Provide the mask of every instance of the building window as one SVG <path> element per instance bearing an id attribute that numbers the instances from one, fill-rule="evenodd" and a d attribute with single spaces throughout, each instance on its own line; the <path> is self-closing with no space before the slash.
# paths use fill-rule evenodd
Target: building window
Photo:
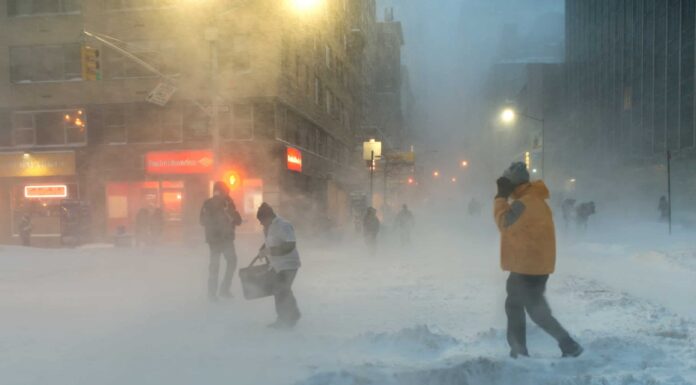
<path id="1" fill-rule="evenodd" d="M 141 59 L 161 72 L 170 75 L 178 74 L 176 46 L 173 41 L 139 41 L 137 42 L 130 42 L 124 47 L 129 51 Z M 157 75 L 131 59 L 111 50 L 104 51 L 105 67 L 105 73 L 108 78 L 115 79 L 128 78 L 155 77 Z"/>
<path id="2" fill-rule="evenodd" d="M 16 47 L 10 47 L 10 78 L 13 83 L 22 83 L 56 81 L 68 81 L 81 80 L 80 44 L 66 44 L 62 45 L 32 46 Z"/>
<path id="3" fill-rule="evenodd" d="M 12 187 L 11 199 L 12 223 L 13 235 L 17 236 L 19 233 L 19 223 L 24 215 L 29 215 L 31 218 L 33 231 L 32 236 L 56 236 L 61 234 L 61 225 L 60 221 L 62 208 L 61 204 L 64 199 L 47 198 L 43 199 L 35 198 L 26 198 L 24 190 L 26 185 L 16 185 Z M 75 200 L 79 199 L 79 192 L 77 183 L 59 183 L 66 185 L 68 200 Z"/>
<path id="4" fill-rule="evenodd" d="M 307 98 L 311 97 L 311 73 L 309 65 L 304 64 L 304 72 L 305 94 Z"/>
<path id="5" fill-rule="evenodd" d="M 221 42 L 221 46 L 219 52 L 219 65 L 221 69 L 232 69 L 236 71 L 248 71 L 251 67 L 251 59 L 250 55 L 251 49 L 249 36 L 245 35 L 236 35 Z"/>
<path id="6" fill-rule="evenodd" d="M 161 120 L 162 140 L 163 142 L 174 143 L 182 142 L 183 138 L 183 116 L 178 109 L 169 109 L 161 112 Z"/>
<path id="7" fill-rule="evenodd" d="M 320 105 L 322 101 L 322 84 L 321 80 L 317 77 L 315 77 L 315 86 L 314 88 L 315 94 L 314 96 L 315 104 Z"/>
<path id="8" fill-rule="evenodd" d="M 325 61 L 327 68 L 332 68 L 333 66 L 333 61 L 332 50 L 330 46 L 326 44 L 325 49 Z"/>
<path id="9" fill-rule="evenodd" d="M 175 5 L 175 0 L 104 0 L 104 5 L 106 9 L 111 10 L 122 10 L 137 9 L 160 8 L 171 7 Z"/>
<path id="10" fill-rule="evenodd" d="M 326 113 L 330 115 L 331 115 L 334 107 L 334 97 L 331 91 L 327 89 L 325 93 L 326 99 L 325 97 L 326 103 L 325 101 Z"/>
<path id="11" fill-rule="evenodd" d="M 8 0 L 7 5 L 7 13 L 9 17 L 22 16 L 58 14 L 80 13 L 80 0 Z"/>
<path id="12" fill-rule="evenodd" d="M 127 137 L 128 143 L 149 143 L 172 142 L 182 142 L 183 118 L 178 110 L 170 109 L 166 110 L 156 106 L 152 106 L 145 104 L 139 104 L 132 107 L 126 116 L 127 132 Z"/>
<path id="13" fill-rule="evenodd" d="M 13 146 L 46 146 L 79 145 L 86 143 L 86 138 L 87 120 L 86 113 L 81 109 L 72 109 L 69 110 L 31 111 L 25 112 L 15 112 L 12 117 L 13 137 Z"/>
<path id="14" fill-rule="evenodd" d="M 140 143 L 178 143 L 183 141 L 183 114 L 179 108 L 163 108 L 143 103 L 131 105 L 110 105 L 104 112 L 104 143 L 111 144 Z"/>
<path id="15" fill-rule="evenodd" d="M 221 134 L 224 139 L 231 140 L 248 140 L 253 138 L 254 116 L 254 109 L 252 105 L 247 103 L 234 104 L 232 111 L 220 114 L 219 118 L 219 122 L 221 129 Z"/>
<path id="16" fill-rule="evenodd" d="M 125 116 L 124 105 L 113 105 L 108 107 L 104 112 L 104 142 L 110 144 L 125 144 L 127 141 Z"/>

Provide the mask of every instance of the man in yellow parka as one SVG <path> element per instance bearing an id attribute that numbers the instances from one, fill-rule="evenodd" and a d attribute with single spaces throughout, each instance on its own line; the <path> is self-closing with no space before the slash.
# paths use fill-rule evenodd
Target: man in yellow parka
<path id="1" fill-rule="evenodd" d="M 501 234 L 501 268 L 510 273 L 506 286 L 507 296 L 505 307 L 508 320 L 507 339 L 511 349 L 510 356 L 516 359 L 519 355 L 528 356 L 526 341 L 526 321 L 525 310 L 533 321 L 558 341 L 563 357 L 578 357 L 584 349 L 577 343 L 552 315 L 551 310 L 544 296 L 547 281 L 550 274 L 554 272 L 556 255 L 555 232 L 551 210 L 546 201 L 549 197 L 549 192 L 543 181 L 530 182 L 530 177 L 526 165 L 520 161 L 512 164 L 497 181 L 498 191 L 494 206 L 494 217 Z"/>

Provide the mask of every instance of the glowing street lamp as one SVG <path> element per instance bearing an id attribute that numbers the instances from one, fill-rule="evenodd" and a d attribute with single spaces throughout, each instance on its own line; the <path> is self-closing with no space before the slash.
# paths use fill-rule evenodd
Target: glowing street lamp
<path id="1" fill-rule="evenodd" d="M 367 163 L 368 167 L 370 171 L 369 188 L 370 194 L 370 205 L 374 204 L 373 203 L 374 173 L 376 166 L 376 160 L 380 159 L 382 155 L 382 143 L 373 138 L 363 143 L 363 158 Z"/>
<path id="2" fill-rule="evenodd" d="M 323 0 L 290 0 L 290 4 L 293 10 L 299 13 L 305 13 L 310 12 L 319 8 L 322 4 Z"/>
<path id="3" fill-rule="evenodd" d="M 469 164 L 468 161 L 465 160 L 461 162 L 461 166 L 465 168 L 466 166 L 467 168 Z"/>
<path id="4" fill-rule="evenodd" d="M 500 115 L 500 119 L 503 124 L 510 125 L 514 124 L 517 119 L 517 114 L 523 117 L 540 123 L 541 125 L 541 174 L 542 180 L 544 176 L 545 166 L 544 160 L 545 154 L 545 117 L 539 118 L 523 113 L 519 113 L 514 109 L 510 107 L 506 107 L 501 111 Z"/>
<path id="5" fill-rule="evenodd" d="M 500 115 L 500 117 L 501 121 L 505 124 L 511 124 L 515 122 L 516 118 L 517 115 L 515 110 L 511 108 L 507 108 L 503 109 Z"/>
<path id="6" fill-rule="evenodd" d="M 452 183 L 456 183 L 457 182 L 457 178 L 456 177 L 452 177 L 451 180 Z"/>
<path id="7" fill-rule="evenodd" d="M 436 178 L 440 176 L 440 175 L 439 171 L 435 170 L 433 173 L 433 176 Z"/>

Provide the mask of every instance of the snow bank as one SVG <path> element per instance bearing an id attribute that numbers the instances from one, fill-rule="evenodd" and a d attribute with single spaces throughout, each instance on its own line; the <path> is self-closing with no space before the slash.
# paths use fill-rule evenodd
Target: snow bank
<path id="1" fill-rule="evenodd" d="M 610 384 L 631 385 L 688 385 L 692 383 L 671 370 L 669 358 L 661 349 L 624 339 L 608 337 L 595 339 L 587 345 L 588 354 L 579 359 L 522 359 L 518 360 L 478 357 L 466 360 L 460 363 L 414 370 L 410 368 L 381 368 L 369 365 L 353 369 L 321 373 L 312 376 L 296 385 L 531 385 L 552 384 L 575 385 L 606 385 Z M 649 373 L 645 372 L 648 367 L 654 369 Z"/>
<path id="2" fill-rule="evenodd" d="M 414 327 L 402 329 L 396 332 L 390 333 L 373 333 L 375 332 L 366 333 L 353 340 L 349 345 L 350 349 L 358 350 L 373 353 L 388 353 L 403 356 L 437 356 L 460 343 L 457 339 L 451 336 L 434 332 L 426 325 L 419 325 Z"/>

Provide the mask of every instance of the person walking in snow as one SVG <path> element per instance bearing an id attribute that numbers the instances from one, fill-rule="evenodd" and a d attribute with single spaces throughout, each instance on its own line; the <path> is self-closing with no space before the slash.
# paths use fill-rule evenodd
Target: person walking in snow
<path id="1" fill-rule="evenodd" d="M 510 357 L 529 356 L 526 341 L 526 320 L 525 311 L 535 323 L 557 340 L 563 357 L 578 357 L 584 350 L 569 334 L 553 316 L 544 295 L 548 279 L 555 269 L 556 252 L 554 223 L 551 210 L 546 201 L 549 197 L 549 191 L 543 181 L 530 182 L 530 176 L 525 164 L 521 162 L 512 164 L 497 181 L 498 190 L 494 203 L 494 217 L 501 235 L 501 268 L 510 273 L 506 283 L 507 296 L 505 308 L 508 321 L 507 328 L 507 338 L 510 348 Z"/>
<path id="2" fill-rule="evenodd" d="M 411 243 L 411 236 L 412 230 L 414 226 L 414 217 L 412 212 L 411 212 L 406 204 L 404 204 L 395 219 L 395 224 L 399 230 L 402 247 Z"/>
<path id="3" fill-rule="evenodd" d="M 268 327 L 279 329 L 288 329 L 294 327 L 301 317 L 295 296 L 292 290 L 292 286 L 301 265 L 300 258 L 296 245 L 296 239 L 293 225 L 286 220 L 276 215 L 270 204 L 262 203 L 257 212 L 257 218 L 264 229 L 265 241 L 260 250 L 259 255 L 268 259 L 271 269 L 276 273 L 273 285 L 273 290 L 277 320 Z"/>
<path id="4" fill-rule="evenodd" d="M 591 202 L 586 202 L 581 204 L 577 206 L 576 211 L 576 223 L 579 230 L 583 232 L 587 230 L 588 226 L 589 216 L 596 214 L 596 209 L 595 204 L 592 200 Z"/>
<path id="5" fill-rule="evenodd" d="M 573 213 L 575 206 L 576 201 L 577 200 L 568 198 L 563 200 L 561 208 L 562 208 L 562 214 L 564 222 L 565 229 L 567 230 L 571 221 Z"/>
<path id="6" fill-rule="evenodd" d="M 381 223 L 377 217 L 377 213 L 376 209 L 372 207 L 368 207 L 366 211 L 365 215 L 363 219 L 363 233 L 366 245 L 371 256 L 373 256 L 376 254 L 377 246 L 377 238 L 380 228 Z"/>
<path id="7" fill-rule="evenodd" d="M 152 212 L 150 216 L 150 221 L 149 225 L 150 235 L 152 243 L 156 244 L 160 242 L 161 240 L 164 228 L 164 213 L 161 207 L 156 207 Z"/>
<path id="8" fill-rule="evenodd" d="M 143 207 L 144 208 L 139 209 L 136 215 L 135 220 L 135 240 L 137 246 L 143 246 L 149 242 L 150 226 L 150 213 L 148 209 Z"/>
<path id="9" fill-rule="evenodd" d="M 210 253 L 208 288 L 208 296 L 211 301 L 216 301 L 219 295 L 226 298 L 232 298 L 231 287 L 232 280 L 237 264 L 237 257 L 235 247 L 235 228 L 242 224 L 242 219 L 236 208 L 233 200 L 229 195 L 229 187 L 223 182 L 219 181 L 214 184 L 213 196 L 205 201 L 200 212 L 200 223 L 205 229 L 206 240 L 209 245 Z M 225 255 L 226 267 L 222 283 L 218 289 L 218 286 L 221 255 Z"/>
<path id="10" fill-rule="evenodd" d="M 21 240 L 23 246 L 29 247 L 31 243 L 31 235 L 33 228 L 32 222 L 31 218 L 29 214 L 24 214 L 21 219 L 19 226 L 19 233 Z"/>
<path id="11" fill-rule="evenodd" d="M 660 221 L 665 222 L 669 221 L 669 213 L 670 209 L 669 207 L 669 203 L 666 197 L 665 196 L 661 196 L 659 201 L 658 208 L 658 209 L 660 213 Z"/>

